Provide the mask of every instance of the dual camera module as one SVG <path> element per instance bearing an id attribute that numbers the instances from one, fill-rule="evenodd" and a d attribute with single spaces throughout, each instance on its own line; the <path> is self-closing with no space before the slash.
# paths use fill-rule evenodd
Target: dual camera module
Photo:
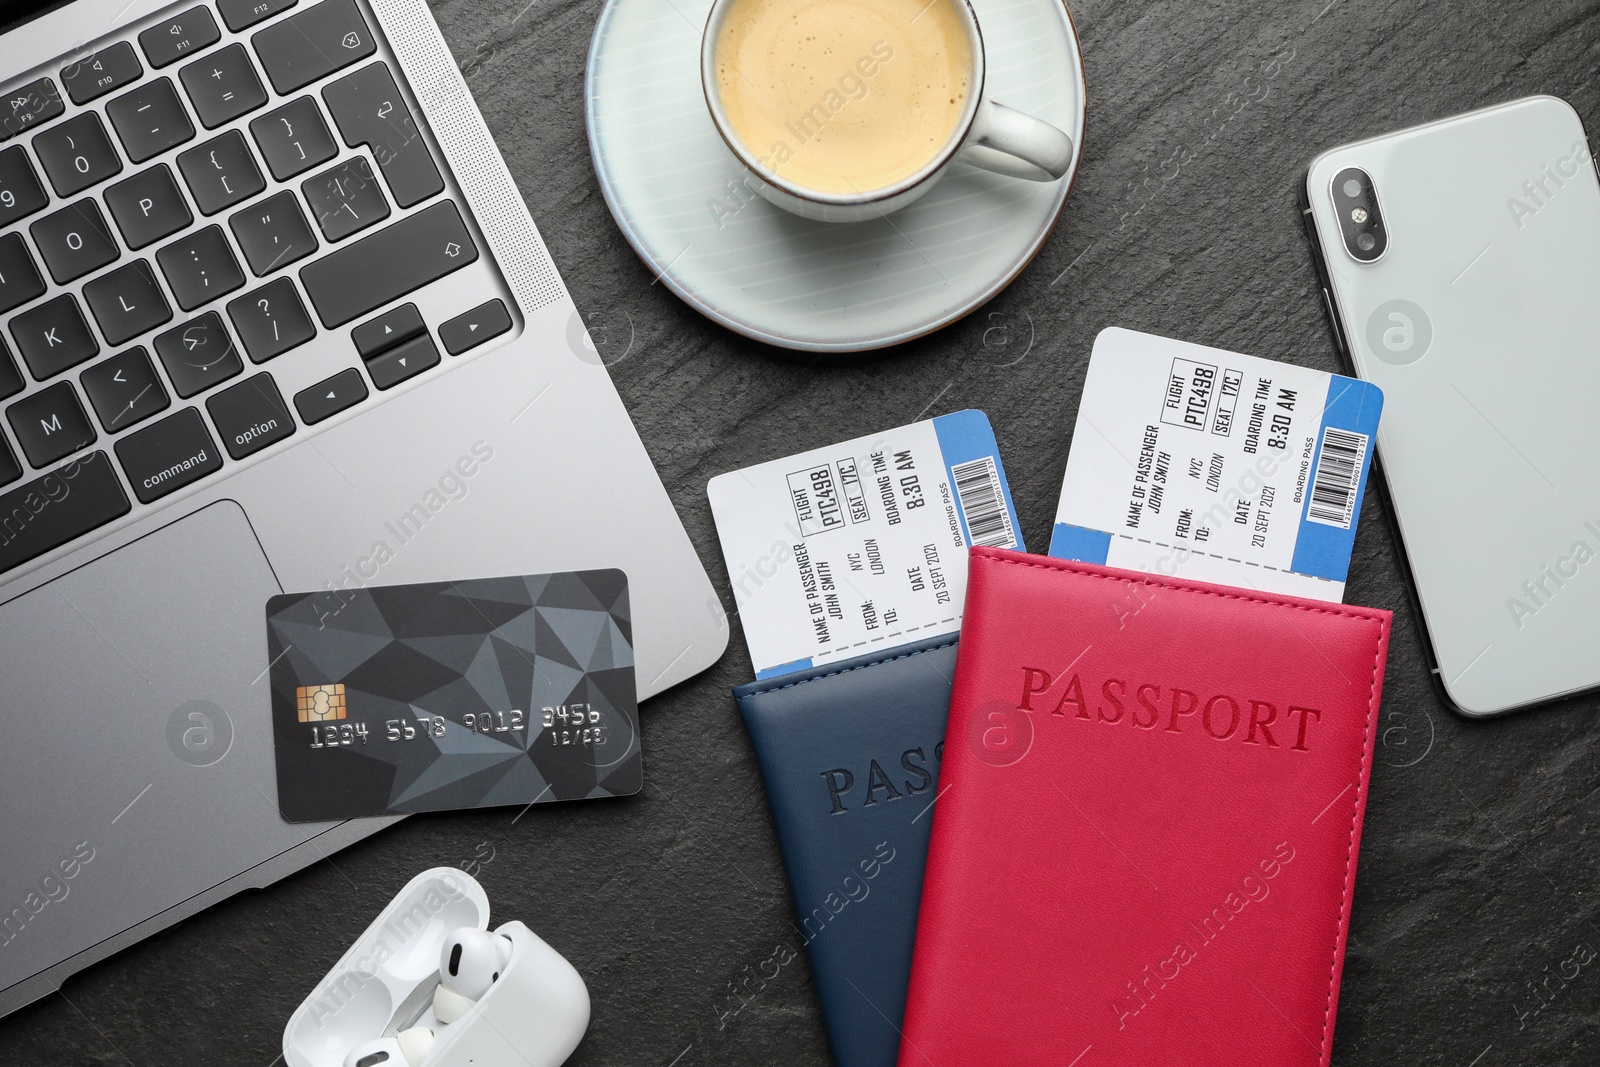
<path id="1" fill-rule="evenodd" d="M 1344 245 L 1349 255 L 1359 262 L 1369 263 L 1381 258 L 1389 242 L 1371 177 L 1360 168 L 1350 167 L 1339 172 L 1333 179 L 1331 189 Z"/>

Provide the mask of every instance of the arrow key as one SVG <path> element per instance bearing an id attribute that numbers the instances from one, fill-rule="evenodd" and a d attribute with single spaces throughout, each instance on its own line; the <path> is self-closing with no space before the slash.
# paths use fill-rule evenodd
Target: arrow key
<path id="1" fill-rule="evenodd" d="M 367 362 L 368 371 L 378 389 L 385 390 L 439 364 L 440 356 L 431 338 L 423 333 L 396 347 L 392 348 Z"/>
<path id="2" fill-rule="evenodd" d="M 406 303 L 354 328 L 351 332 L 352 340 L 364 360 L 370 360 L 385 351 L 424 332 L 426 327 L 415 303 Z"/>
<path id="3" fill-rule="evenodd" d="M 84 372 L 81 379 L 82 385 L 106 433 L 115 433 L 134 425 L 167 408 L 170 401 L 154 370 L 145 348 L 137 346 L 97 364 Z"/>
<path id="4" fill-rule="evenodd" d="M 352 367 L 296 394 L 294 398 L 294 404 L 304 422 L 309 426 L 324 420 L 367 398 L 368 392 L 359 372 Z"/>
<path id="5" fill-rule="evenodd" d="M 505 332 L 511 328 L 512 321 L 503 303 L 496 298 L 448 321 L 439 326 L 439 336 L 447 352 L 453 356 L 461 353 Z"/>

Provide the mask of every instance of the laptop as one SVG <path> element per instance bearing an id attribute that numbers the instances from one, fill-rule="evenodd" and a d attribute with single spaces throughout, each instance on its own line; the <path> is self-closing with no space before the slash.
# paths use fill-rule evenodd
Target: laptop
<path id="1" fill-rule="evenodd" d="M 264 608 L 272 594 L 616 566 L 629 575 L 640 696 L 655 693 L 711 665 L 727 645 L 721 606 L 423 0 L 11 0 L 0 52 L 0 822 L 0 1015 L 49 993 L 79 969 L 242 889 L 267 885 L 394 821 L 290 824 L 279 816 L 270 731 Z"/>

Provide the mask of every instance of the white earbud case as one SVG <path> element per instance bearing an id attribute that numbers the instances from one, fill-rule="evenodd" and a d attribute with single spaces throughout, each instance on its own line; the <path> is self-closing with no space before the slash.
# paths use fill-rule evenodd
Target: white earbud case
<path id="1" fill-rule="evenodd" d="M 464 871 L 440 866 L 417 875 L 401 890 L 292 1014 L 283 1035 L 283 1057 L 288 1067 L 342 1067 L 348 1053 L 358 1045 L 414 1026 L 430 1027 L 436 1035 L 431 1051 L 415 1067 L 466 1067 L 509 1062 L 536 1067 L 558 1067 L 574 1051 L 588 1027 L 590 1000 L 584 981 L 569 962 L 519 921 L 506 922 L 493 931 L 510 939 L 514 949 L 498 979 L 461 1020 L 445 1025 L 434 1016 L 431 1000 L 439 979 L 440 948 L 453 932 L 463 927 L 489 930 L 489 904 L 483 888 Z"/>

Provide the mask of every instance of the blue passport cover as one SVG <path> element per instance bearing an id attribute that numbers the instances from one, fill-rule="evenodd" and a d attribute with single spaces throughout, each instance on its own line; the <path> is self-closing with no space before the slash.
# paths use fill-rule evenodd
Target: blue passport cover
<path id="1" fill-rule="evenodd" d="M 757 756 L 833 1057 L 838 1067 L 893 1067 L 897 1061 L 928 842 L 956 656 L 956 635 L 945 636 L 736 688 L 734 694 Z"/>

